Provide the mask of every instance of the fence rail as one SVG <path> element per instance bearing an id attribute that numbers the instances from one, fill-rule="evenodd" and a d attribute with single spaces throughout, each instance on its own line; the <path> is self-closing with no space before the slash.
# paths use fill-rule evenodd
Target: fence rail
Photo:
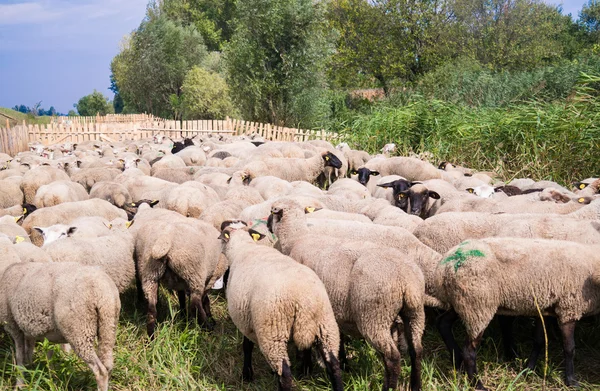
<path id="1" fill-rule="evenodd" d="M 129 115 L 130 122 L 125 121 L 125 116 L 120 116 L 118 121 L 109 123 L 105 117 L 58 117 L 58 120 L 48 124 L 22 124 L 9 129 L 3 129 L 0 135 L 0 151 L 13 155 L 17 153 L 28 149 L 27 142 L 39 142 L 46 145 L 69 142 L 76 143 L 87 141 L 103 141 L 112 142 L 147 139 L 159 133 L 173 139 L 184 137 L 190 138 L 199 135 L 211 134 L 222 135 L 257 135 L 271 141 L 305 141 L 313 139 L 321 139 L 331 141 L 335 141 L 339 135 L 321 131 L 282 127 L 274 125 L 227 118 L 223 120 L 201 120 L 179 121 L 166 120 L 143 114 L 141 115 Z"/>

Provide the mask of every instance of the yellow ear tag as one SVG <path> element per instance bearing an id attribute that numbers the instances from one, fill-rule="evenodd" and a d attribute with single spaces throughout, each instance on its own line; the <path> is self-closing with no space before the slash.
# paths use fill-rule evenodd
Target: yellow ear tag
<path id="1" fill-rule="evenodd" d="M 466 190 L 470 193 L 473 193 L 474 191 L 474 190 L 470 188 Z"/>
<path id="2" fill-rule="evenodd" d="M 260 240 L 260 234 L 256 233 L 252 233 L 251 235 L 254 241 L 257 242 Z"/>
<path id="3" fill-rule="evenodd" d="M 134 203 L 132 203 L 129 205 L 134 207 L 137 205 Z"/>
<path id="4" fill-rule="evenodd" d="M 313 213 L 315 210 L 315 208 L 313 207 L 306 207 L 305 210 L 305 212 L 309 213 Z"/>
<path id="5" fill-rule="evenodd" d="M 24 215 L 27 214 L 27 209 L 25 208 L 23 208 L 23 213 Z"/>
<path id="6" fill-rule="evenodd" d="M 113 225 L 109 223 L 108 228 L 111 229 L 112 229 Z"/>
<path id="7" fill-rule="evenodd" d="M 404 198 L 407 196 L 403 193 L 400 193 L 398 197 L 400 198 Z"/>
<path id="8" fill-rule="evenodd" d="M 226 234 L 225 232 L 224 237 L 228 239 L 230 238 L 230 235 L 227 233 Z"/>
<path id="9" fill-rule="evenodd" d="M 331 158 L 329 156 L 325 156 L 325 160 L 327 161 Z"/>
<path id="10" fill-rule="evenodd" d="M 579 204 L 580 203 L 584 203 L 585 202 L 585 198 L 582 197 L 578 199 Z"/>
<path id="11" fill-rule="evenodd" d="M 25 238 L 21 236 L 16 236 L 15 239 L 15 243 L 20 243 L 26 240 L 25 239 Z"/>
<path id="12" fill-rule="evenodd" d="M 584 189 L 586 186 L 587 185 L 583 183 L 582 182 L 579 186 L 580 189 Z"/>
<path id="13" fill-rule="evenodd" d="M 126 228 L 129 228 L 133 222 L 134 221 L 129 221 L 125 224 Z"/>
<path id="14" fill-rule="evenodd" d="M 15 223 L 19 223 L 18 222 L 21 218 L 21 216 L 17 216 L 19 217 L 14 217 Z"/>

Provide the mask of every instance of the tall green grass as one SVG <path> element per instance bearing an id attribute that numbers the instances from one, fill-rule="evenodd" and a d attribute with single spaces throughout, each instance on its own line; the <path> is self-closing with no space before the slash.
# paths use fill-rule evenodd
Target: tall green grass
<path id="1" fill-rule="evenodd" d="M 481 170 L 494 170 L 506 180 L 516 177 L 529 177 L 537 179 L 551 179 L 565 184 L 575 180 L 598 175 L 600 160 L 600 76 L 582 73 L 569 98 L 558 101 L 546 102 L 533 100 L 503 107 L 471 107 L 437 99 L 426 98 L 420 95 L 413 95 L 399 106 L 388 101 L 374 105 L 368 112 L 355 112 L 343 120 L 331 125 L 330 129 L 339 133 L 353 146 L 375 153 L 387 143 L 394 142 L 398 145 L 398 153 L 403 155 L 428 151 L 433 154 L 435 160 L 444 160 Z"/>

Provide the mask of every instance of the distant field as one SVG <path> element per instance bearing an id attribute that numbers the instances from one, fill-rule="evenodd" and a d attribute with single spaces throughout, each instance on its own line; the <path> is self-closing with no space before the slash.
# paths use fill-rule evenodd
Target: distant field
<path id="1" fill-rule="evenodd" d="M 115 351 L 115 365 L 112 373 L 110 389 L 114 391 L 126 391 L 192 390 L 209 391 L 216 390 L 273 391 L 277 389 L 277 382 L 258 348 L 253 351 L 255 382 L 249 384 L 242 381 L 242 336 L 229 319 L 226 303 L 222 295 L 211 294 L 212 309 L 218 325 L 213 332 L 202 331 L 194 322 L 187 322 L 178 315 L 177 299 L 163 290 L 159 302 L 159 322 L 156 339 L 149 342 L 146 336 L 144 312 L 133 306 L 133 291 L 124 298 Z M 563 382 L 562 346 L 559 331 L 549 326 L 549 357 L 547 379 L 544 388 L 543 375 L 544 360 L 542 354 L 535 373 L 523 371 L 524 359 L 504 363 L 499 329 L 493 321 L 479 350 L 478 365 L 485 383 L 491 390 L 536 391 L 543 390 L 568 391 Z M 57 346 L 45 342 L 37 344 L 34 361 L 25 375 L 27 386 L 22 390 L 42 390 L 55 391 L 95 389 L 95 380 L 89 368 L 72 353 L 63 353 Z M 464 391 L 471 390 L 465 378 L 451 369 L 450 358 L 435 327 L 435 314 L 428 311 L 427 326 L 424 337 L 423 391 Z M 348 391 L 380 391 L 382 384 L 383 368 L 376 352 L 364 341 L 355 340 L 346 346 L 350 358 L 349 371 L 343 373 L 344 389 Z M 581 381 L 581 390 L 599 390 L 600 376 L 597 369 L 600 362 L 600 342 L 597 337 L 598 320 L 580 321 L 576 331 L 577 350 L 575 360 L 576 377 Z M 17 373 L 12 364 L 12 343 L 7 335 L 0 331 L 0 390 L 12 390 Z M 297 373 L 299 362 L 290 348 L 295 385 L 294 390 L 311 391 L 327 391 L 331 388 L 324 371 L 317 366 L 312 377 L 300 378 Z M 515 323 L 516 339 L 522 356 L 526 357 L 531 347 L 532 323 L 530 319 L 522 319 Z M 408 390 L 409 362 L 404 353 L 400 391 Z M 461 326 L 457 325 L 457 337 L 462 340 Z M 51 359 L 46 358 L 49 351 L 56 352 Z"/>
<path id="2" fill-rule="evenodd" d="M 6 125 L 6 119 L 9 119 L 10 125 L 13 126 L 17 124 L 21 124 L 24 119 L 28 124 L 47 124 L 51 122 L 51 117 L 47 116 L 36 117 L 13 110 L 8 108 L 0 107 L 0 126 L 5 127 Z"/>

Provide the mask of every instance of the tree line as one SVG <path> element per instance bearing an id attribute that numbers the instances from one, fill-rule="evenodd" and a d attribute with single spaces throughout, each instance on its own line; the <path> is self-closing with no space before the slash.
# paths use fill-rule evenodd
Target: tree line
<path id="1" fill-rule="evenodd" d="M 120 51 L 111 62 L 111 89 L 115 94 L 111 109 L 118 113 L 146 112 L 165 118 L 188 119 L 222 118 L 228 115 L 258 121 L 307 127 L 318 126 L 327 118 L 335 117 L 340 105 L 351 105 L 347 98 L 341 104 L 338 92 L 366 88 L 381 88 L 388 97 L 399 91 L 417 91 L 425 93 L 432 80 L 443 80 L 434 85 L 444 90 L 444 72 L 458 73 L 462 67 L 495 77 L 504 74 L 515 75 L 534 72 L 558 64 L 576 64 L 600 54 L 600 3 L 590 0 L 576 16 L 563 15 L 562 9 L 539 0 L 322 0 L 155 0 L 148 3 L 146 15 L 137 29 L 122 41 Z"/>

